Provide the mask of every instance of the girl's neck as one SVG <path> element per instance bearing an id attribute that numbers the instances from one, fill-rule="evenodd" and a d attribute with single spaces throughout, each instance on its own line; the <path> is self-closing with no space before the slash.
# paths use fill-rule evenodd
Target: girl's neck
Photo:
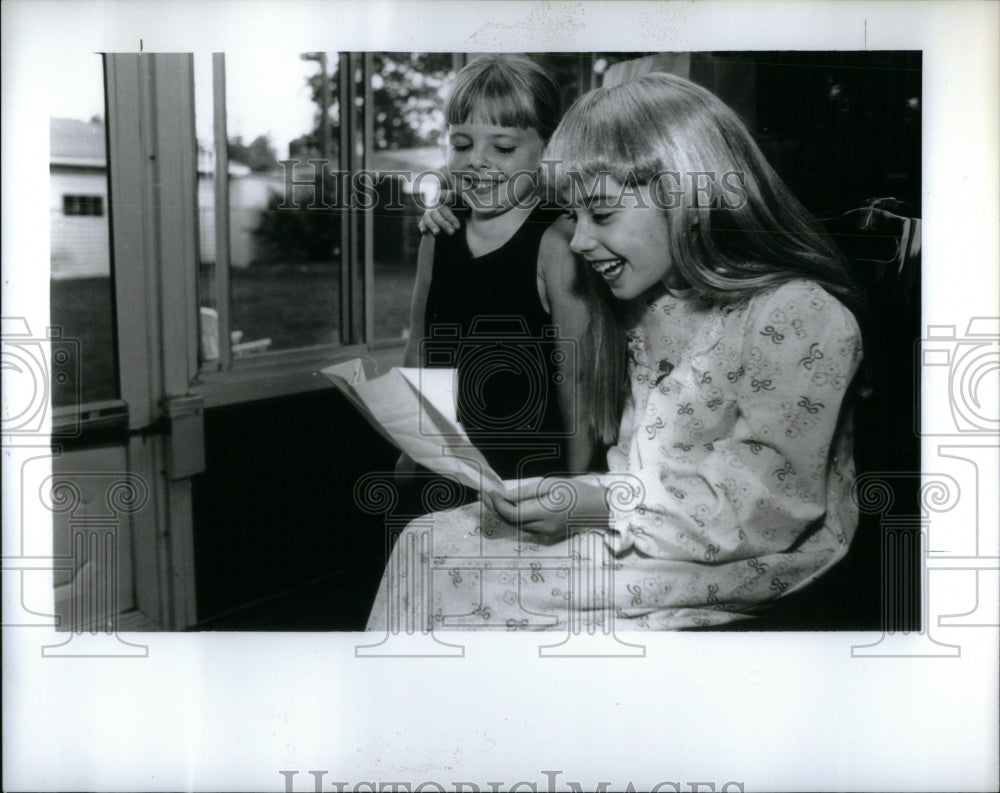
<path id="1" fill-rule="evenodd" d="M 466 240 L 470 251 L 474 257 L 483 256 L 501 247 L 512 238 L 538 205 L 538 198 L 523 206 L 516 206 L 498 213 L 478 213 L 473 210 L 465 226 Z"/>
<path id="2" fill-rule="evenodd" d="M 674 266 L 668 270 L 662 281 L 667 290 L 676 296 L 682 296 L 691 292 L 692 286 L 681 274 Z"/>

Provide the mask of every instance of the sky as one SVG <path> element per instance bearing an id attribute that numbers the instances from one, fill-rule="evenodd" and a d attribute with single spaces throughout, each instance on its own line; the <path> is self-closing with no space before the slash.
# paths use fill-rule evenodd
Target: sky
<path id="1" fill-rule="evenodd" d="M 311 129 L 315 110 L 305 83 L 306 78 L 318 70 L 317 64 L 300 60 L 297 52 L 261 53 L 249 51 L 227 53 L 227 125 L 230 138 L 240 134 L 247 144 L 260 134 L 268 134 L 280 157 L 288 156 L 288 142 Z M 101 58 L 95 54 L 66 53 L 59 58 L 57 75 L 75 74 L 75 80 L 52 79 L 49 103 L 51 116 L 87 120 L 94 116 L 104 117 Z M 212 66 L 210 53 L 196 53 L 195 58 L 196 127 L 199 140 L 207 143 L 212 137 Z"/>

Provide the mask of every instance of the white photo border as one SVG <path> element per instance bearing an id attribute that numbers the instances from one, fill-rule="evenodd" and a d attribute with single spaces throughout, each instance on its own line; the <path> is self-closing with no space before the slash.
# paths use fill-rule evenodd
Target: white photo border
<path id="1" fill-rule="evenodd" d="M 645 658 L 540 659 L 537 635 L 463 634 L 464 659 L 357 659 L 357 634 L 144 634 L 150 653 L 143 659 L 46 659 L 37 650 L 47 637 L 42 629 L 7 629 L 3 656 L 4 790 L 312 790 L 317 771 L 322 790 L 379 790 L 404 781 L 414 789 L 565 790 L 575 781 L 586 791 L 607 780 L 609 789 L 662 790 L 993 790 L 997 789 L 998 671 L 997 629 L 950 628 L 945 639 L 962 647 L 957 658 L 852 658 L 852 645 L 875 642 L 877 634 L 663 634 L 644 636 Z M 48 315 L 48 157 L 46 80 L 57 79 L 60 52 L 231 51 L 236 49 L 510 51 L 923 50 L 923 104 L 924 326 L 955 326 L 960 336 L 974 318 L 998 316 L 998 137 L 998 5 L 973 2 L 391 2 L 20 2 L 3 3 L 3 310 L 44 328 Z M 4 448 L 4 553 L 19 505 L 18 453 Z M 974 592 L 965 579 L 942 573 L 940 614 L 960 612 Z M 937 459 L 940 441 L 924 438 L 923 460 Z M 947 402 L 927 394 L 926 411 L 948 411 Z M 986 548 L 993 548 L 996 524 L 980 526 Z M 996 471 L 983 470 L 981 482 L 995 483 Z"/>

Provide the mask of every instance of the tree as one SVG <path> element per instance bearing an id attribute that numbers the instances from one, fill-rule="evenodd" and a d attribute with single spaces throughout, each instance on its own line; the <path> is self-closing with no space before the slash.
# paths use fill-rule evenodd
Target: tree
<path id="1" fill-rule="evenodd" d="M 261 215 L 258 225 L 253 233 L 258 246 L 258 263 L 265 264 L 295 262 L 316 262 L 335 263 L 339 257 L 340 235 L 340 215 L 331 211 L 308 211 L 304 206 L 308 199 L 303 200 L 303 208 L 297 209 L 279 209 L 285 198 L 274 193 L 269 200 L 267 208 Z"/>
<path id="2" fill-rule="evenodd" d="M 452 75 L 452 56 L 447 53 L 374 53 L 373 58 L 372 90 L 374 146 L 376 150 L 408 148 L 435 144 L 443 125 L 442 110 L 447 83 Z M 314 52 L 301 55 L 303 60 L 316 62 L 321 68 L 306 80 L 317 108 L 313 129 L 290 143 L 291 157 L 323 156 L 336 159 L 339 141 L 338 128 L 340 116 L 339 85 L 339 58 Z M 324 144 L 324 107 L 328 117 L 328 135 Z M 364 94 L 360 85 L 357 89 L 359 96 Z"/>
<path id="3" fill-rule="evenodd" d="M 452 73 L 452 56 L 446 53 L 376 53 L 373 57 L 373 76 L 374 147 L 379 150 L 435 145 L 444 125 L 443 106 L 447 89 Z"/>
<path id="4" fill-rule="evenodd" d="M 244 144 L 242 137 L 238 135 L 228 141 L 229 159 L 247 165 L 253 171 L 267 171 L 279 168 L 277 153 L 268 135 L 259 135 L 248 145 Z"/>

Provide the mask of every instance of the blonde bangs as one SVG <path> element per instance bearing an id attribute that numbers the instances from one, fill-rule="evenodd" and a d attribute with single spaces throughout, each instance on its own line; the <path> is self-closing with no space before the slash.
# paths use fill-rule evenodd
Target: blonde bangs
<path id="1" fill-rule="evenodd" d="M 562 115 L 562 104 L 558 88 L 547 73 L 535 62 L 525 56 L 505 55 L 482 56 L 470 63 L 458 74 L 445 106 L 445 121 L 451 125 L 477 123 L 522 129 L 535 129 L 546 142 Z"/>
<path id="2" fill-rule="evenodd" d="M 664 128 L 663 119 L 648 112 L 640 103 L 632 101 L 626 86 L 617 86 L 615 90 L 597 89 L 582 97 L 573 104 L 553 134 L 544 156 L 543 178 L 549 183 L 546 187 L 562 200 L 569 202 L 582 183 L 587 184 L 597 177 L 606 176 L 623 185 L 628 183 L 649 184 L 657 174 L 667 171 L 675 171 L 688 166 L 678 155 L 678 148 L 663 138 L 670 136 Z M 621 123 L 621 118 L 630 118 L 630 123 L 626 126 Z"/>
<path id="3" fill-rule="evenodd" d="M 523 129 L 538 129 L 540 123 L 535 112 L 530 94 L 501 85 L 488 83 L 480 86 L 471 85 L 448 101 L 445 117 L 447 123 L 453 125 L 475 123 Z"/>

